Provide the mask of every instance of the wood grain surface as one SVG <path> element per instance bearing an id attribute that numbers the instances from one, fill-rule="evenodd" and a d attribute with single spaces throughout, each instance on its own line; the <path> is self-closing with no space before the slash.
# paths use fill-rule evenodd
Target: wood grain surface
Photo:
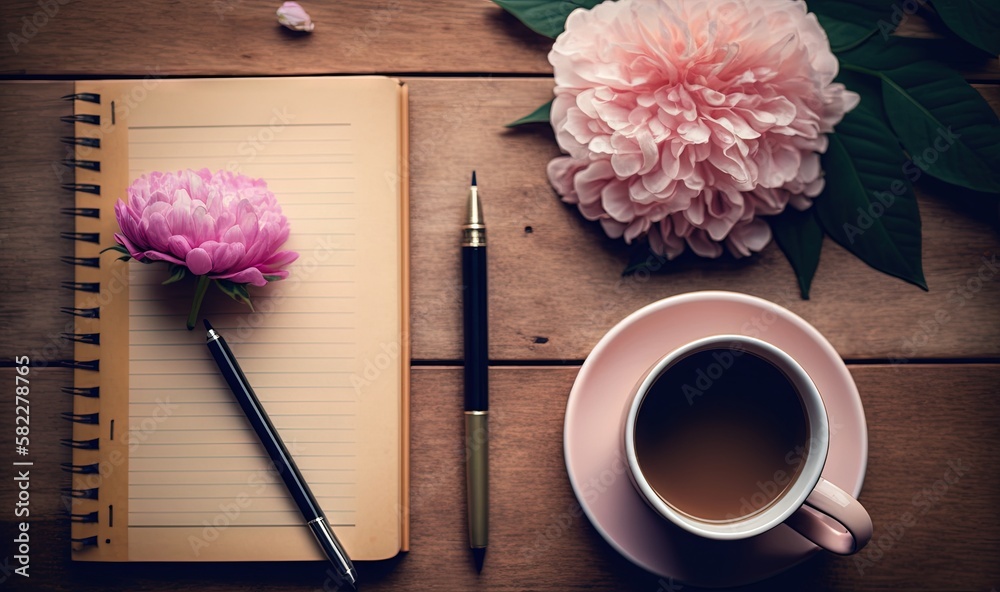
<path id="1" fill-rule="evenodd" d="M 633 590 L 647 592 L 695 588 L 649 575 L 620 557 L 581 515 L 566 474 L 562 452 L 563 413 L 577 367 L 547 368 L 504 367 L 491 369 L 491 542 L 484 571 L 477 577 L 466 544 L 461 387 L 461 368 L 415 368 L 413 372 L 412 427 L 412 551 L 390 561 L 358 565 L 365 590 Z M 904 372 L 880 365 L 850 366 L 865 405 L 870 439 L 869 471 L 860 498 L 872 515 L 877 535 L 869 550 L 853 558 L 819 554 L 786 573 L 747 590 L 987 590 L 1000 584 L 1000 536 L 1000 432 L 1000 409 L 995 403 L 1000 366 L 967 364 L 958 373 L 952 365 L 914 365 Z M 57 464 L 69 460 L 69 451 L 56 445 L 57 438 L 69 436 L 69 424 L 58 417 L 64 398 L 57 390 L 69 380 L 69 371 L 58 369 L 32 370 L 32 524 L 31 587 L 14 575 L 3 585 L 16 589 L 57 591 L 156 590 L 322 590 L 326 576 L 323 564 L 173 564 L 101 565 L 74 563 L 69 560 L 69 526 L 63 515 L 59 489 L 69 483 Z M 16 484 L 7 477 L 0 478 L 0 500 L 14 500 Z M 0 519 L 0 538 L 13 538 L 11 516 L 6 511 Z M 2 433 L 13 431 L 12 407 L 1 414 Z M 13 384 L 13 369 L 0 369 L 0 384 Z M 2 458 L 13 461 L 12 451 L 5 449 Z"/>
<path id="2" fill-rule="evenodd" d="M 849 362 L 866 407 L 871 454 L 861 499 L 875 519 L 875 540 L 859 557 L 821 555 L 747 590 L 1000 590 L 1000 472 L 1000 385 L 1000 277 L 991 266 L 1000 251 L 1000 210 L 996 196 L 971 195 L 922 178 L 917 187 L 923 227 L 923 258 L 929 293 L 875 271 L 827 240 L 810 301 L 800 300 L 792 271 L 774 244 L 749 262 L 676 260 L 657 275 L 621 277 L 629 251 L 558 200 L 545 179 L 545 163 L 559 152 L 546 126 L 508 131 L 502 126 L 551 98 L 550 40 L 533 33 L 487 0 L 304 2 L 318 26 L 312 35 L 293 34 L 274 24 L 275 0 L 191 0 L 112 2 L 97 0 L 6 0 L 0 3 L 0 77 L 13 80 L 0 85 L 0 249 L 0 384 L 13 385 L 13 355 L 32 356 L 31 580 L 10 574 L 16 563 L 11 542 L 0 544 L 0 589 L 49 591 L 162 590 L 333 590 L 323 563 L 82 565 L 69 560 L 69 530 L 61 491 L 70 481 L 58 466 L 71 456 L 57 441 L 70 435 L 72 426 L 58 416 L 72 404 L 58 389 L 70 382 L 70 371 L 52 367 L 72 354 L 60 335 L 73 325 L 55 311 L 73 297 L 58 282 L 72 279 L 73 268 L 57 263 L 72 247 L 57 234 L 72 230 L 72 219 L 55 213 L 71 199 L 58 185 L 72 179 L 58 161 L 71 155 L 58 140 L 71 129 L 57 120 L 72 108 L 57 98 L 72 91 L 71 77 L 148 77 L 384 73 L 402 75 L 411 86 L 412 303 L 413 387 L 412 414 L 412 550 L 392 560 L 359 565 L 365 590 L 630 590 L 654 592 L 695 589 L 637 569 L 607 544 L 579 511 L 562 462 L 562 426 L 566 399 L 580 363 L 604 332 L 632 311 L 659 298 L 692 290 L 727 289 L 762 296 L 789 308 L 817 327 Z M 465 188 L 470 170 L 477 169 L 490 237 L 490 340 L 492 407 L 492 536 L 485 571 L 477 577 L 466 546 L 461 411 L 461 293 L 457 249 Z M 947 58 L 1000 112 L 1000 61 L 971 52 Z M 0 541 L 14 538 L 12 446 L 0 452 L 9 474 L 0 474 Z M 899 31 L 906 36 L 938 37 L 947 33 L 932 15 L 905 19 Z M 14 431 L 13 400 L 0 412 L 0 434 Z M 945 484 L 946 472 L 957 465 L 964 472 L 956 482 Z M 895 357 L 909 362 L 905 367 L 884 364 Z"/>
<path id="3" fill-rule="evenodd" d="M 444 72 L 551 73 L 546 56 L 552 41 L 533 32 L 486 0 L 444 0 L 432 3 L 421 0 L 380 0 L 345 2 L 304 2 L 317 28 L 312 34 L 295 33 L 277 25 L 274 11 L 282 2 L 273 0 L 183 0 L 166 3 L 149 0 L 124 3 L 99 0 L 51 0 L 59 8 L 50 18 L 36 0 L 5 0 L 0 7 L 4 43 L 0 48 L 0 74 L 15 75 L 226 75 L 250 75 L 397 72 Z M 11 43 L 8 32 L 19 38 Z"/>

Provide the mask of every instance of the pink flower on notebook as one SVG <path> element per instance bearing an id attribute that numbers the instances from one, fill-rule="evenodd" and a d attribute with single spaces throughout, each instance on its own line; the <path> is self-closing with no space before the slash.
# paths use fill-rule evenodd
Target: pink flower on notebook
<path id="1" fill-rule="evenodd" d="M 172 274 L 163 284 L 174 283 L 189 273 L 199 277 L 194 304 L 188 322 L 188 329 L 193 328 L 208 283 L 212 279 L 228 296 L 252 306 L 246 285 L 263 286 L 269 282 L 287 278 L 289 272 L 284 267 L 296 260 L 299 253 L 279 249 L 288 238 L 289 226 L 273 193 L 268 189 L 265 181 L 226 171 L 211 172 L 204 169 L 172 173 L 154 172 L 136 179 L 128 189 L 128 202 L 119 199 L 114 208 L 121 232 L 114 235 L 124 259 L 134 258 L 142 263 L 169 262 Z"/>

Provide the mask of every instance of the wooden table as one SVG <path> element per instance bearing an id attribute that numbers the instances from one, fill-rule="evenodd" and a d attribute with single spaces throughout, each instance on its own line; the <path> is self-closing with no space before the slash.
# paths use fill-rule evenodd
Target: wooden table
<path id="1" fill-rule="evenodd" d="M 359 566 L 366 590 L 425 589 L 469 590 L 586 589 L 678 590 L 680 584 L 652 577 L 620 557 L 579 513 L 562 461 L 562 428 L 566 399 L 579 366 L 602 334 L 630 312 L 662 297 L 694 290 L 728 288 L 781 303 L 817 326 L 847 361 L 861 392 L 870 431 L 870 463 L 861 499 L 873 516 L 881 558 L 860 570 L 856 559 L 822 555 L 751 589 L 996 590 L 1000 583 L 1000 313 L 1000 274 L 976 282 L 984 260 L 1000 253 L 997 200 L 971 200 L 929 183 L 919 187 L 928 293 L 874 271 L 828 240 L 810 301 L 799 300 L 792 271 L 774 244 L 749 263 L 707 262 L 675 265 L 661 275 L 621 278 L 627 251 L 556 198 L 545 179 L 544 164 L 558 152 L 549 130 L 507 131 L 501 126 L 550 98 L 552 83 L 545 55 L 550 44 L 484 0 L 308 2 L 318 29 L 302 38 L 275 27 L 272 15 L 278 1 L 232 0 L 115 3 L 59 0 L 31 0 L 5 0 L 0 11 L 6 43 L 0 50 L 0 74 L 12 81 L 0 84 L 0 242 L 0 384 L 13 385 L 13 357 L 28 354 L 34 361 L 33 450 L 31 579 L 11 576 L 15 483 L 5 476 L 0 487 L 0 580 L 10 590 L 320 590 L 325 582 L 321 564 L 97 565 L 72 563 L 60 491 L 70 480 L 58 467 L 71 456 L 57 441 L 70 435 L 70 424 L 57 416 L 71 405 L 58 389 L 69 382 L 69 371 L 52 366 L 72 351 L 59 337 L 68 322 L 55 311 L 72 300 L 58 282 L 72 278 L 72 269 L 57 262 L 72 246 L 58 232 L 72 230 L 72 220 L 52 213 L 65 203 L 59 172 L 67 104 L 55 99 L 69 92 L 74 77 L 387 73 L 402 76 L 411 85 L 412 255 L 412 551 L 393 560 Z M 460 281 L 455 229 L 462 212 L 461 189 L 471 168 L 477 168 L 491 223 L 491 397 L 496 414 L 492 455 L 492 536 L 485 571 L 477 576 L 465 545 L 461 420 Z M 969 59 L 961 68 L 996 108 L 1000 103 L 997 61 Z M 901 525 L 923 491 L 933 490 L 952 462 L 969 469 L 911 524 Z M 13 400 L 0 413 L 0 434 L 13 432 Z M 928 29 L 911 18 L 904 26 L 925 35 Z"/>

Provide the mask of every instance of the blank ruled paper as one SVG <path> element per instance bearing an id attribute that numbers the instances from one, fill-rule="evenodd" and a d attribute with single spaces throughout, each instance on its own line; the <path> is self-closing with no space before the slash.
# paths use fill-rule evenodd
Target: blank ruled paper
<path id="1" fill-rule="evenodd" d="M 400 546 L 400 434 L 401 344 L 400 214 L 398 198 L 398 87 L 380 79 L 353 80 L 371 91 L 353 90 L 347 79 L 166 81 L 129 118 L 128 149 L 129 181 L 152 171 L 175 171 L 188 168 L 226 169 L 265 179 L 290 222 L 290 238 L 283 248 L 298 251 L 301 257 L 289 267 L 291 278 L 251 290 L 254 312 L 210 286 L 201 313 L 225 337 L 328 518 L 350 553 L 361 559 L 393 556 Z M 128 517 L 130 554 L 141 560 L 255 560 L 269 557 L 291 559 L 319 558 L 314 541 L 208 352 L 202 327 L 190 332 L 184 326 L 194 293 L 193 277 L 166 287 L 160 284 L 168 275 L 165 264 L 146 264 L 128 263 L 129 417 Z M 384 113 L 391 105 L 396 119 L 384 122 Z M 205 547 L 197 541 L 219 534 Z"/>

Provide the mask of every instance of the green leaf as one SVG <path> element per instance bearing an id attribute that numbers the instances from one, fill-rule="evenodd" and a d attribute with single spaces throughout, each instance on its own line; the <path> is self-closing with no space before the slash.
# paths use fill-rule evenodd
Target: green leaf
<path id="1" fill-rule="evenodd" d="M 119 257 L 115 260 L 120 261 L 127 261 L 131 260 L 131 256 L 129 255 L 124 255 Z"/>
<path id="2" fill-rule="evenodd" d="M 264 274 L 263 277 L 266 281 L 270 282 L 274 281 L 278 281 L 282 279 L 282 277 L 278 275 L 274 275 Z"/>
<path id="3" fill-rule="evenodd" d="M 247 305 L 253 312 L 254 308 L 247 289 L 246 284 L 236 283 L 226 280 L 215 280 L 215 284 L 219 287 L 220 290 L 232 299 Z"/>
<path id="4" fill-rule="evenodd" d="M 577 8 L 591 9 L 603 0 L 492 0 L 498 5 L 517 18 L 532 30 L 542 35 L 552 38 L 557 37 L 564 29 L 565 22 L 569 14 Z"/>
<path id="5" fill-rule="evenodd" d="M 893 70 L 883 72 L 882 80 L 884 104 L 893 128 L 916 164 L 931 175 L 949 183 L 984 192 L 1000 192 L 1000 120 L 981 95 L 957 73 L 934 62 L 918 62 Z"/>
<path id="6" fill-rule="evenodd" d="M 850 90 L 860 94 L 860 103 L 856 109 L 865 109 L 871 114 L 879 118 L 886 126 L 890 126 L 888 117 L 883 106 L 881 82 L 879 78 L 842 68 L 835 80 L 844 84 Z"/>
<path id="7" fill-rule="evenodd" d="M 625 268 L 621 273 L 622 277 L 629 276 L 641 271 L 652 273 L 662 271 L 669 262 L 668 258 L 664 255 L 654 252 L 650 246 L 647 238 L 644 237 L 634 242 L 629 252 L 629 258 Z"/>
<path id="8" fill-rule="evenodd" d="M 185 277 L 188 270 L 185 266 L 177 264 L 171 264 L 170 267 L 171 276 L 166 280 L 162 282 L 162 285 L 168 285 L 179 281 Z"/>
<path id="9" fill-rule="evenodd" d="M 101 254 L 108 251 L 116 251 L 126 255 L 129 255 L 127 248 L 119 244 L 114 245 L 101 250 L 100 253 Z"/>
<path id="10" fill-rule="evenodd" d="M 896 27 L 899 21 L 893 22 L 892 18 L 893 6 L 892 0 L 808 0 L 808 10 L 816 15 L 828 37 L 832 50 L 836 53 L 855 47 L 876 34 L 889 35 Z"/>
<path id="11" fill-rule="evenodd" d="M 943 21 L 951 30 L 966 41 L 994 56 L 1000 55 L 1000 5 L 994 0 L 933 0 L 932 4 Z"/>
<path id="12" fill-rule="evenodd" d="M 873 41 L 840 56 L 842 71 L 868 76 L 880 81 L 885 112 L 893 129 L 917 166 L 926 172 L 946 182 L 984 192 L 1000 192 L 1000 121 L 985 99 L 955 71 L 934 60 L 922 59 L 930 45 L 906 40 L 896 40 L 886 43 Z"/>
<path id="13" fill-rule="evenodd" d="M 905 159 L 890 129 L 865 109 L 855 109 L 847 114 L 830 137 L 829 147 L 822 160 L 825 173 L 825 190 L 813 203 L 817 219 L 828 235 L 871 267 L 927 289 L 921 262 L 921 231 L 919 211 L 913 190 L 904 173 Z"/>
<path id="14" fill-rule="evenodd" d="M 896 37 L 886 38 L 875 36 L 858 46 L 838 55 L 842 70 L 847 67 L 861 66 L 873 71 L 894 69 L 918 60 L 930 60 L 943 61 L 955 58 L 954 43 L 948 43 L 939 39 L 923 39 Z"/>
<path id="15" fill-rule="evenodd" d="M 537 123 L 550 123 L 550 113 L 553 100 L 550 100 L 531 113 L 507 124 L 506 127 L 510 128 L 526 124 Z"/>
<path id="16" fill-rule="evenodd" d="M 953 38 L 916 38 L 892 36 L 887 38 L 877 34 L 857 47 L 838 54 L 842 67 L 847 64 L 866 67 L 872 70 L 888 70 L 904 66 L 912 62 L 923 60 L 929 60 L 942 63 L 960 72 L 979 71 L 996 66 L 994 60 L 980 52 L 970 51 L 966 43 L 956 43 Z"/>
<path id="17" fill-rule="evenodd" d="M 833 16 L 817 14 L 817 18 L 828 36 L 831 46 L 831 50 L 836 53 L 848 50 L 859 45 L 878 32 L 877 27 L 865 26 L 842 20 Z"/>
<path id="18" fill-rule="evenodd" d="M 815 208 L 800 211 L 788 206 L 782 214 L 768 218 L 775 240 L 785 255 L 795 272 L 803 299 L 808 300 L 811 283 L 818 267 L 824 234 L 815 216 Z"/>

